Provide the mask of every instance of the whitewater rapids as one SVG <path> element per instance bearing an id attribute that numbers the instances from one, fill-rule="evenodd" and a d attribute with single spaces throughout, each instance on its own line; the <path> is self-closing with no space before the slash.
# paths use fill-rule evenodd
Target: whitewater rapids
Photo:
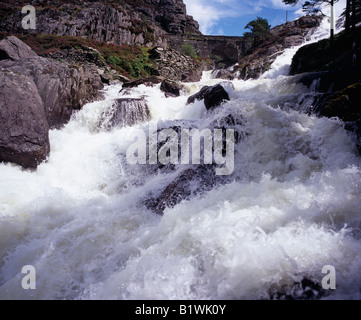
<path id="1" fill-rule="evenodd" d="M 158 85 L 153 88 L 141 86 L 132 90 L 125 96 L 119 92 L 121 85 L 108 86 L 104 91 L 105 100 L 88 104 L 73 116 L 70 122 L 63 129 L 50 131 L 51 153 L 49 159 L 32 172 L 11 164 L 0 164 L 0 299 L 271 299 L 276 293 L 295 294 L 292 286 L 305 278 L 319 285 L 325 275 L 320 272 L 324 265 L 333 265 L 337 272 L 337 289 L 324 293 L 324 299 L 361 299 L 361 291 L 361 159 L 357 153 L 355 139 L 337 119 L 318 118 L 302 111 L 309 110 L 314 93 L 283 73 L 289 57 L 283 56 L 283 63 L 278 61 L 272 72 L 258 80 L 224 82 L 212 78 L 210 72 L 205 73 L 201 82 L 186 85 L 187 92 L 178 98 L 165 98 Z M 144 167 L 128 165 L 124 156 L 134 131 L 148 124 L 102 131 L 97 126 L 99 118 L 116 98 L 145 96 L 150 108 L 152 121 L 170 125 L 178 119 L 198 128 L 229 114 L 243 120 L 238 129 L 244 133 L 242 140 L 236 146 L 235 171 L 228 182 L 165 210 L 163 216 L 156 215 L 141 204 L 147 196 L 168 186 L 185 168 L 181 166 L 169 173 L 151 173 Z M 213 85 L 221 82 L 232 99 L 214 112 L 207 112 L 202 101 L 186 106 L 187 97 L 206 85 Z M 21 286 L 21 268 L 30 264 L 36 268 L 36 290 L 23 290 Z"/>

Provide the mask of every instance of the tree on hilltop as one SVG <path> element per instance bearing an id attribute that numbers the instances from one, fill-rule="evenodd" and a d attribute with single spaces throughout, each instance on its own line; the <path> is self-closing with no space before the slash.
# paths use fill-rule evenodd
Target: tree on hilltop
<path id="1" fill-rule="evenodd" d="M 245 29 L 249 29 L 250 31 L 251 32 L 246 32 L 245 31 L 244 36 L 248 41 L 248 39 L 252 41 L 254 46 L 258 45 L 263 41 L 269 38 L 270 36 L 270 29 L 271 27 L 266 19 L 259 17 L 257 17 L 257 19 L 251 21 L 246 25 Z"/>

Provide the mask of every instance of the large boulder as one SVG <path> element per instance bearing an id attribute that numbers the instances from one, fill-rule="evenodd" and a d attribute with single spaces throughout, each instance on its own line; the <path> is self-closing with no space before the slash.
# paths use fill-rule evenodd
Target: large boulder
<path id="1" fill-rule="evenodd" d="M 162 92 L 164 92 L 166 97 L 179 97 L 183 88 L 183 86 L 173 81 L 165 79 L 161 84 L 161 86 L 160 88 Z"/>
<path id="2" fill-rule="evenodd" d="M 211 87 L 209 86 L 204 86 L 199 92 L 193 95 L 188 98 L 187 104 L 190 104 L 195 102 L 195 100 L 204 100 L 204 103 L 207 109 L 208 110 L 209 110 L 219 105 L 224 101 L 227 100 L 229 101 L 230 99 L 228 94 L 225 90 L 222 85 L 219 84 Z"/>
<path id="3" fill-rule="evenodd" d="M 7 60 L 5 59 L 18 60 L 32 58 L 37 57 L 37 54 L 27 45 L 23 42 L 17 38 L 13 36 L 10 36 L 0 42 L 0 60 Z"/>
<path id="4" fill-rule="evenodd" d="M 0 68 L 0 161 L 16 163 L 26 168 L 36 168 L 39 163 L 45 160 L 49 153 L 50 149 L 48 133 L 49 128 L 45 113 L 43 102 L 38 92 L 36 85 L 29 77 Z"/>
<path id="5" fill-rule="evenodd" d="M 95 65 L 90 64 L 82 65 L 72 65 L 55 61 L 37 56 L 31 49 L 18 39 L 14 37 L 9 37 L 0 42 L 1 54 L 0 68 L 1 72 L 0 83 L 0 118 L 1 122 L 0 139 L 0 161 L 4 161 L 16 163 L 26 168 L 34 168 L 48 156 L 50 148 L 48 134 L 49 128 L 58 128 L 68 122 L 74 109 L 79 109 L 86 103 L 97 98 L 100 90 L 104 87 Z"/>
<path id="6" fill-rule="evenodd" d="M 94 100 L 98 97 L 99 91 L 104 86 L 100 76 L 95 65 L 91 64 L 75 65 L 71 65 L 67 63 L 62 63 L 37 56 L 28 46 L 18 39 L 14 37 L 9 37 L 0 42 L 3 52 L 3 57 L 9 57 L 0 62 L 0 66 L 16 73 L 25 75 L 33 80 L 43 101 L 46 114 L 50 128 L 58 128 L 68 122 L 73 111 L 79 109 L 88 102 Z"/>

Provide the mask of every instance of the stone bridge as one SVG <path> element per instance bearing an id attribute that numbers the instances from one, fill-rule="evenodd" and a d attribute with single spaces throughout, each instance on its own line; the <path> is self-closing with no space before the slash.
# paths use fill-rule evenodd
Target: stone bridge
<path id="1" fill-rule="evenodd" d="M 227 67 L 233 65 L 239 61 L 239 58 L 245 54 L 248 48 L 246 43 L 243 37 L 229 36 L 219 36 L 197 35 L 175 35 L 167 34 L 166 37 L 168 44 L 175 49 L 180 51 L 183 43 L 191 44 L 196 50 L 198 55 L 204 57 L 211 58 L 216 61 L 217 66 L 222 65 Z"/>

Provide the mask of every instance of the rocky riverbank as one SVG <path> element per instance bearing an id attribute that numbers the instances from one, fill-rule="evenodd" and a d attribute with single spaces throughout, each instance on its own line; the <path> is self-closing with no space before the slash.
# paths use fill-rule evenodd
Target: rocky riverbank
<path id="1" fill-rule="evenodd" d="M 58 128 L 65 124 L 70 118 L 73 110 L 79 109 L 86 103 L 99 98 L 99 90 L 103 88 L 103 84 L 95 66 L 89 63 L 81 65 L 71 65 L 65 62 L 61 63 L 53 60 L 40 57 L 24 43 L 15 37 L 10 37 L 0 41 L 0 69 L 1 77 L 0 94 L 1 98 L 0 103 L 0 161 L 14 162 L 26 168 L 34 168 L 48 156 L 50 150 L 48 134 L 50 128 Z"/>
<path id="2" fill-rule="evenodd" d="M 322 18 L 315 16 L 305 16 L 298 19 L 279 26 L 274 27 L 271 31 L 270 37 L 267 41 L 263 42 L 258 46 L 250 50 L 239 59 L 237 67 L 230 71 L 223 69 L 218 72 L 217 77 L 230 80 L 235 79 L 247 80 L 250 79 L 256 79 L 269 69 L 278 56 L 282 54 L 285 49 L 300 45 L 310 38 L 320 24 Z"/>
<path id="3" fill-rule="evenodd" d="M 333 42 L 327 39 L 318 42 L 301 48 L 296 54 L 293 59 L 291 67 L 291 75 L 304 74 L 300 78 L 301 82 L 309 86 L 313 85 L 315 90 L 319 93 L 316 97 L 311 111 L 320 116 L 332 117 L 336 117 L 345 122 L 345 128 L 357 135 L 359 149 L 361 152 L 361 111 L 360 107 L 361 95 L 361 29 L 359 26 L 354 33 L 350 33 L 342 32 L 336 36 Z"/>

